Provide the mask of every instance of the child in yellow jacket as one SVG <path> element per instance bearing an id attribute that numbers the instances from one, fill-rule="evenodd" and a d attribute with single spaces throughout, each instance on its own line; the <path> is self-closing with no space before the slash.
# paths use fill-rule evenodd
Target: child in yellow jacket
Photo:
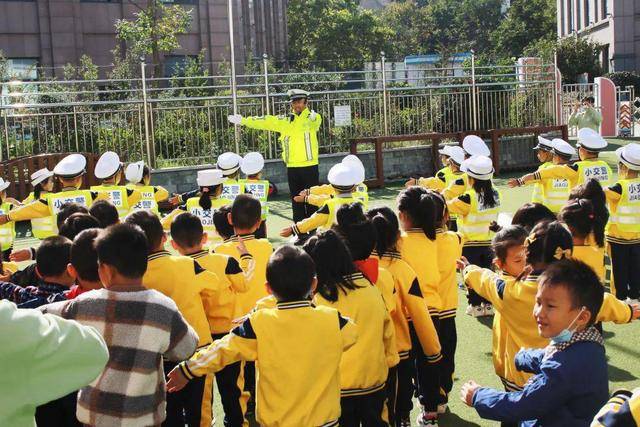
<path id="1" fill-rule="evenodd" d="M 384 303 L 381 292 L 360 272 L 355 268 L 348 250 L 341 238 L 331 229 L 309 239 L 304 246 L 305 251 L 310 255 L 316 266 L 318 285 L 314 300 L 318 305 L 331 307 L 353 320 L 357 325 L 361 325 L 355 345 L 345 352 L 340 363 L 341 387 L 341 408 L 340 425 L 386 425 L 388 421 L 384 406 L 386 399 L 385 387 L 390 367 L 396 366 L 399 361 L 395 339 L 394 325 Z"/>
<path id="2" fill-rule="evenodd" d="M 380 265 L 393 275 L 396 303 L 396 309 L 392 316 L 395 327 L 397 349 L 400 361 L 394 375 L 391 371 L 387 387 L 392 391 L 389 396 L 389 400 L 396 403 L 394 408 L 390 408 L 390 414 L 395 414 L 396 425 L 411 425 L 410 414 L 412 409 L 413 387 L 412 379 L 415 368 L 415 359 L 412 353 L 421 353 L 428 363 L 435 366 L 442 360 L 441 348 L 436 329 L 430 316 L 425 309 L 426 302 L 423 297 L 419 282 L 415 272 L 402 258 L 398 248 L 398 243 L 400 236 L 399 222 L 394 212 L 388 207 L 369 210 L 367 214 L 375 228 L 377 236 L 376 253 L 380 260 Z M 413 344 L 411 330 L 413 330 L 418 342 L 418 348 Z"/>

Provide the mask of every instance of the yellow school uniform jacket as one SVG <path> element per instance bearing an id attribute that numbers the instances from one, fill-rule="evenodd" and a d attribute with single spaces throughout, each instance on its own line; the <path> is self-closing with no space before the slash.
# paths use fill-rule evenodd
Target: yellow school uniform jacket
<path id="1" fill-rule="evenodd" d="M 468 176 L 466 173 L 458 172 L 453 174 L 453 178 L 447 185 L 445 189 L 441 191 L 441 193 L 447 201 L 452 200 L 460 196 L 466 192 L 469 189 Z"/>
<path id="2" fill-rule="evenodd" d="M 408 359 L 412 344 L 409 329 L 409 320 L 412 321 L 424 354 L 429 362 L 436 363 L 442 359 L 440 342 L 431 317 L 427 313 L 426 306 L 415 271 L 406 262 L 402 260 L 399 252 L 389 252 L 380 258 L 380 265 L 386 270 L 390 272 L 394 281 L 396 310 L 390 314 L 395 327 L 396 346 L 400 360 Z"/>
<path id="3" fill-rule="evenodd" d="M 256 361 L 257 375 L 256 413 L 258 423 L 265 427 L 337 426 L 341 411 L 340 400 L 340 378 L 345 376 L 339 369 L 343 352 L 348 351 L 356 342 L 359 329 L 348 319 L 332 308 L 320 306 L 316 307 L 309 301 L 293 301 L 278 304 L 276 308 L 267 308 L 255 311 L 239 326 L 230 333 L 207 348 L 198 352 L 189 360 L 180 365 L 182 373 L 189 378 L 219 371 L 226 366 L 239 361 Z"/>
<path id="4" fill-rule="evenodd" d="M 87 190 L 78 190 L 74 188 L 68 188 L 56 193 L 47 193 L 45 197 L 18 208 L 12 209 L 8 215 L 9 221 L 22 221 L 51 216 L 55 217 L 53 223 L 55 224 L 59 209 L 64 203 L 73 202 L 89 208 L 94 201 L 101 200 L 109 200 L 109 196 L 105 193 L 98 192 Z"/>
<path id="5" fill-rule="evenodd" d="M 268 295 L 265 287 L 266 277 L 266 267 L 273 250 L 271 243 L 266 239 L 257 239 L 252 235 L 241 236 L 248 251 L 253 256 L 253 268 L 250 274 L 247 292 L 236 294 L 236 310 L 235 317 L 240 317 L 250 312 L 255 306 L 257 301 Z M 238 236 L 235 236 L 214 248 L 215 252 L 233 257 L 242 264 L 239 253 L 237 249 L 237 242 Z"/>
<path id="6" fill-rule="evenodd" d="M 522 280 L 508 281 L 492 271 L 471 265 L 464 269 L 464 279 L 466 284 L 480 295 L 491 302 L 495 310 L 501 314 L 501 318 L 506 329 L 505 353 L 503 358 L 505 375 L 502 380 L 507 384 L 522 388 L 531 375 L 517 370 L 514 362 L 516 353 L 522 348 L 545 348 L 550 342 L 539 335 L 533 313 L 538 285 L 538 275 L 532 274 Z M 632 310 L 628 304 L 618 300 L 609 293 L 605 293 L 603 305 L 597 317 L 597 321 L 612 321 L 616 323 L 626 323 L 631 320 Z"/>
<path id="7" fill-rule="evenodd" d="M 3 274 L 7 274 L 8 273 L 12 274 L 19 270 L 19 266 L 17 263 L 13 262 L 6 261 L 2 261 L 1 264 Z"/>
<path id="8" fill-rule="evenodd" d="M 303 234 L 318 229 L 322 229 L 326 230 L 331 228 L 336 222 L 336 212 L 341 206 L 357 202 L 362 203 L 362 201 L 356 197 L 355 193 L 343 193 L 332 197 L 325 202 L 324 205 L 311 216 L 297 223 L 292 226 L 294 234 Z"/>
<path id="9" fill-rule="evenodd" d="M 448 185 L 455 176 L 450 167 L 448 166 L 441 169 L 436 172 L 435 176 L 431 177 L 422 177 L 418 178 L 416 184 L 420 186 L 440 192 L 444 190 Z"/>
<path id="10" fill-rule="evenodd" d="M 569 181 L 570 188 L 580 185 L 591 179 L 596 179 L 604 187 L 610 184 L 613 174 L 611 169 L 605 161 L 596 159 L 592 159 L 577 162 L 570 165 L 555 165 L 539 170 L 534 173 L 534 181 L 537 181 L 554 178 L 563 178 Z"/>
<path id="11" fill-rule="evenodd" d="M 595 417 L 591 427 L 634 427 L 640 425 L 640 389 L 635 389 L 634 391 L 622 390 L 617 390 L 612 396 L 607 403 L 598 413 Z"/>
<path id="12" fill-rule="evenodd" d="M 214 253 L 203 250 L 189 255 L 189 256 L 198 262 L 203 268 L 216 274 L 221 283 L 220 291 L 203 296 L 204 309 L 208 320 L 211 333 L 215 334 L 228 333 L 232 328 L 232 322 L 235 316 L 236 293 L 242 293 L 247 291 L 250 277 L 244 272 L 251 272 L 253 259 L 250 254 L 241 257 L 242 266 L 234 257 L 226 255 Z"/>
<path id="13" fill-rule="evenodd" d="M 361 273 L 357 272 L 348 277 L 360 287 L 344 294 L 340 290 L 338 300 L 334 302 L 328 301 L 318 293 L 315 297 L 316 305 L 327 306 L 337 309 L 342 315 L 351 319 L 356 325 L 360 325 L 356 343 L 344 353 L 340 364 L 341 386 L 341 396 L 345 397 L 369 394 L 384 389 L 388 373 L 388 368 L 396 365 L 399 361 L 395 339 L 394 327 L 379 290 L 368 281 Z"/>
<path id="14" fill-rule="evenodd" d="M 440 319 L 454 318 L 456 315 L 456 310 L 458 306 L 458 301 L 456 261 L 462 256 L 463 240 L 461 235 L 455 232 L 438 229 L 436 235 L 436 242 L 438 267 L 440 279 L 438 284 L 437 291 L 442 303 L 442 308 L 439 314 Z"/>
<path id="15" fill-rule="evenodd" d="M 572 256 L 572 258 L 583 262 L 593 269 L 598 276 L 601 282 L 604 283 L 605 277 L 605 263 L 604 265 L 605 247 L 600 248 L 596 245 L 590 245 L 587 244 L 583 245 L 574 245 Z"/>
<path id="16" fill-rule="evenodd" d="M 494 311 L 492 330 L 492 359 L 494 366 L 494 370 L 503 382 L 506 390 L 511 391 L 517 391 L 521 389 L 514 384 L 509 383 L 505 380 L 506 376 L 506 367 L 504 359 L 504 355 L 506 351 L 506 345 L 508 333 L 507 327 L 502 320 L 502 316 L 499 311 Z M 516 278 L 502 271 L 499 272 L 500 276 L 507 284 L 507 286 L 513 286 L 513 282 L 515 282 Z"/>
<path id="17" fill-rule="evenodd" d="M 438 317 L 442 307 L 442 302 L 438 290 L 438 286 L 440 282 L 440 276 L 437 256 L 438 254 L 436 241 L 429 240 L 421 229 L 412 229 L 402 233 L 398 243 L 401 258 L 413 268 L 417 276 L 424 297 L 427 303 L 429 312 L 432 316 Z"/>
<path id="18" fill-rule="evenodd" d="M 380 266 L 378 270 L 378 276 L 376 281 L 374 284 L 380 291 L 383 297 L 384 302 L 388 312 L 392 314 L 396 311 L 396 307 L 395 288 L 393 276 L 388 270 Z"/>
<path id="19" fill-rule="evenodd" d="M 173 256 L 167 251 L 159 251 L 149 255 L 147 270 L 143 278 L 143 285 L 147 288 L 157 290 L 170 298 L 175 302 L 181 313 L 198 334 L 199 338 L 199 347 L 211 343 L 211 337 L 208 320 L 204 310 L 203 298 L 221 290 L 221 281 L 215 273 L 206 270 L 194 259 L 183 256 Z"/>
<path id="20" fill-rule="evenodd" d="M 637 206 L 640 195 L 640 178 L 626 180 L 621 180 L 610 187 L 604 187 L 609 210 L 611 215 L 606 228 L 606 238 L 608 242 L 620 244 L 640 244 L 640 227 L 637 226 L 640 222 L 640 213 L 637 212 Z M 623 222 L 627 223 L 627 225 L 619 226 Z"/>

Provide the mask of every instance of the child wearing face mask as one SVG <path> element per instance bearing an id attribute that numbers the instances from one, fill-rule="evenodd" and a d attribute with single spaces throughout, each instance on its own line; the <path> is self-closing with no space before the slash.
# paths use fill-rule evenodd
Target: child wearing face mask
<path id="1" fill-rule="evenodd" d="M 543 349 L 524 349 L 518 352 L 515 360 L 517 369 L 535 374 L 519 392 L 504 392 L 482 387 L 471 380 L 462 386 L 461 395 L 463 401 L 474 408 L 482 418 L 506 422 L 519 422 L 521 426 L 568 426 L 589 425 L 600 408 L 608 398 L 608 376 L 603 337 L 594 326 L 597 314 L 603 305 L 604 291 L 596 273 L 581 261 L 566 259 L 555 262 L 546 269 L 539 279 L 535 305 L 533 312 L 539 335 L 544 339 L 550 340 L 550 344 Z"/>

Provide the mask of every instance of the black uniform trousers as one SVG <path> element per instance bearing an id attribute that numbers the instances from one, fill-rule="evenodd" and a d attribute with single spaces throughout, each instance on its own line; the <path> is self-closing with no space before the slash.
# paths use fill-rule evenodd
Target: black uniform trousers
<path id="1" fill-rule="evenodd" d="M 438 333 L 443 358 L 440 364 L 440 403 L 448 403 L 448 396 L 452 389 L 453 383 L 453 377 L 455 370 L 455 353 L 457 345 L 457 333 L 455 321 L 455 317 L 441 318 Z"/>
<path id="2" fill-rule="evenodd" d="M 628 298 L 637 299 L 640 297 L 640 270 L 638 267 L 640 264 L 640 244 L 621 244 L 610 242 L 611 257 L 613 277 L 615 285 L 616 297 L 621 300 Z"/>
<path id="3" fill-rule="evenodd" d="M 429 363 L 418 337 L 412 322 L 409 322 L 409 328 L 412 344 L 411 356 L 414 362 L 415 383 L 419 401 L 426 412 L 436 412 L 441 399 L 440 392 L 440 379 L 441 361 L 434 363 Z M 440 324 L 438 316 L 431 316 L 432 320 L 437 331 L 439 331 Z"/>
<path id="4" fill-rule="evenodd" d="M 293 216 L 293 221 L 296 222 L 300 221 L 312 215 L 318 208 L 304 203 L 300 203 L 293 201 L 293 197 L 298 195 L 302 191 L 311 187 L 319 185 L 319 172 L 318 165 L 302 167 L 287 167 L 288 181 L 291 197 Z"/>
<path id="5" fill-rule="evenodd" d="M 358 427 L 362 426 L 371 427 L 385 427 L 389 425 L 383 418 L 384 407 L 387 396 L 387 392 L 385 388 L 372 393 L 361 395 L 341 397 L 341 415 L 339 419 L 339 423 L 340 427 Z"/>
<path id="6" fill-rule="evenodd" d="M 244 375 L 240 379 L 240 374 L 244 366 L 243 362 L 237 362 L 226 366 L 222 370 L 215 373 L 215 379 L 220 396 L 222 405 L 224 412 L 224 427 L 242 427 L 244 420 L 244 410 L 241 404 L 241 398 L 243 390 Z M 212 334 L 213 341 L 218 340 L 228 334 Z"/>
<path id="7" fill-rule="evenodd" d="M 462 255 L 467 258 L 470 264 L 476 265 L 482 268 L 491 268 L 493 261 L 493 252 L 490 246 L 465 246 L 463 248 Z M 470 305 L 475 306 L 479 306 L 483 303 L 489 303 L 488 301 L 479 295 L 472 289 L 468 289 L 467 299 Z"/>
<path id="8" fill-rule="evenodd" d="M 193 378 L 181 391 L 167 394 L 166 418 L 162 425 L 164 427 L 183 427 L 186 425 L 189 427 L 199 427 L 201 422 L 202 410 L 202 402 L 205 395 L 205 382 L 206 376 Z M 177 364 L 177 363 L 165 361 L 164 366 L 165 377 Z M 210 391 L 211 399 L 214 394 Z"/>

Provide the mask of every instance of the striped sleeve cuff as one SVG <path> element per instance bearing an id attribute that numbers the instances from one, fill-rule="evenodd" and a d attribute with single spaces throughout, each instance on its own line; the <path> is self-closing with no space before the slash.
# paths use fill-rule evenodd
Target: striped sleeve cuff
<path id="1" fill-rule="evenodd" d="M 541 177 L 540 172 L 537 171 L 533 173 L 534 179 L 537 180 L 541 180 Z"/>
<path id="2" fill-rule="evenodd" d="M 197 377 L 189 368 L 186 360 L 178 365 L 180 368 L 180 370 L 185 377 L 189 380 L 191 380 Z"/>
<path id="3" fill-rule="evenodd" d="M 248 253 L 244 253 L 246 254 L 242 254 L 240 257 L 241 260 L 249 260 L 253 259 L 253 258 L 252 254 Z"/>
<path id="4" fill-rule="evenodd" d="M 438 353 L 434 355 L 426 355 L 427 361 L 429 364 L 433 364 L 437 363 L 443 359 L 443 357 L 441 353 Z"/>
<path id="5" fill-rule="evenodd" d="M 296 224 L 293 224 L 291 227 L 294 235 L 299 236 L 297 235 L 302 234 L 299 230 Z"/>

